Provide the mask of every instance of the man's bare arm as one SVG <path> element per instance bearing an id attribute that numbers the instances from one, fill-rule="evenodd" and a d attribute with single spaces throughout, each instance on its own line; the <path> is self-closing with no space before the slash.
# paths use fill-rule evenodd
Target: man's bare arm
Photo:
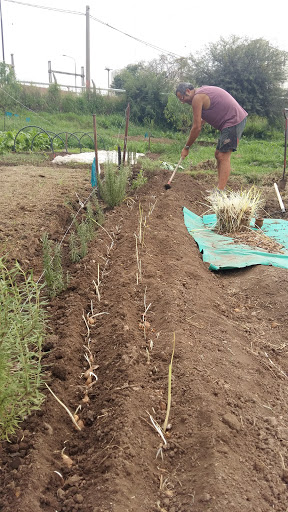
<path id="1" fill-rule="evenodd" d="M 193 114 L 193 124 L 187 141 L 186 145 L 182 150 L 181 155 L 183 159 L 188 155 L 189 151 L 189 147 L 193 144 L 198 137 L 201 131 L 203 123 L 201 118 L 202 112 L 203 100 L 202 95 L 196 95 L 192 102 Z"/>

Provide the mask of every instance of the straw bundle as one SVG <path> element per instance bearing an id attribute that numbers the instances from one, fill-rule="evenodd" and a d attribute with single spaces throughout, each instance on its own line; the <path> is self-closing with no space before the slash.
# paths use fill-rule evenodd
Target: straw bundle
<path id="1" fill-rule="evenodd" d="M 246 191 L 228 191 L 230 192 L 216 190 L 210 194 L 207 198 L 210 205 L 210 209 L 216 214 L 217 222 L 215 228 L 219 233 L 233 233 L 247 230 L 253 217 L 257 217 L 264 205 L 264 201 L 261 196 L 261 192 L 254 187 L 252 187 Z"/>

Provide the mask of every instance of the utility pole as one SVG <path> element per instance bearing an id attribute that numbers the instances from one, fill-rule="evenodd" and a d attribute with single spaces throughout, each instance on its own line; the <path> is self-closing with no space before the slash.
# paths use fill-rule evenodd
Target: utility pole
<path id="1" fill-rule="evenodd" d="M 4 41 L 3 26 L 2 13 L 1 0 L 0 1 L 0 17 L 1 29 L 2 45 L 2 51 L 3 61 L 5 64 L 5 60 L 4 45 Z"/>
<path id="2" fill-rule="evenodd" d="M 86 90 L 90 90 L 90 7 L 86 5 Z"/>

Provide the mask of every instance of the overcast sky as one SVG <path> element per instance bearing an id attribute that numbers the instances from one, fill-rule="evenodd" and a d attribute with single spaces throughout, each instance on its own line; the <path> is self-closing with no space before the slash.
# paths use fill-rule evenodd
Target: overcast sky
<path id="1" fill-rule="evenodd" d="M 288 2 L 277 0 L 267 3 L 262 0 L 243 0 L 239 2 L 207 0 L 203 2 L 171 2 L 160 0 L 145 0 L 141 2 L 133 0 L 30 0 L 24 1 L 0 0 L 2 7 L 2 17 L 5 61 L 10 64 L 13 53 L 17 79 L 38 82 L 48 82 L 48 61 L 51 61 L 52 69 L 74 73 L 75 69 L 79 74 L 82 65 L 86 69 L 86 4 L 90 7 L 90 27 L 91 77 L 97 87 L 107 88 L 108 82 L 108 73 L 105 68 L 116 70 L 141 60 L 148 61 L 158 57 L 162 51 L 149 47 L 152 45 L 180 56 L 203 50 L 207 44 L 218 41 L 222 37 L 227 38 L 232 35 L 253 39 L 262 37 L 281 50 L 288 50 Z M 74 78 L 63 75 L 56 75 L 58 83 L 74 85 Z M 73 11 L 78 14 L 59 12 L 59 10 Z M 137 42 L 133 37 L 140 39 L 148 44 Z M 1 61 L 3 56 L 2 46 L 0 41 Z M 56 10 L 43 9 L 38 7 L 48 7 Z M 82 84 L 79 77 L 76 84 Z M 129 37 L 118 31 L 125 32 Z"/>

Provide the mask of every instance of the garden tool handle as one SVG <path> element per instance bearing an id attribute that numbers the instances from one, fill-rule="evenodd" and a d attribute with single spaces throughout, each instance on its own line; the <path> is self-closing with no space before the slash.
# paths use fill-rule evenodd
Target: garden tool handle
<path id="1" fill-rule="evenodd" d="M 170 185 L 177 171 L 179 166 L 181 163 L 183 159 L 182 156 L 181 156 L 179 161 L 177 165 L 176 166 L 176 167 L 171 176 L 170 179 L 167 184 Z"/>
<path id="2" fill-rule="evenodd" d="M 284 167 L 283 176 L 285 175 L 286 167 L 286 161 L 287 145 L 287 118 L 285 115 L 285 141 L 284 145 L 285 143 L 284 150 Z M 288 110 L 288 109 L 284 109 L 287 110 Z"/>

